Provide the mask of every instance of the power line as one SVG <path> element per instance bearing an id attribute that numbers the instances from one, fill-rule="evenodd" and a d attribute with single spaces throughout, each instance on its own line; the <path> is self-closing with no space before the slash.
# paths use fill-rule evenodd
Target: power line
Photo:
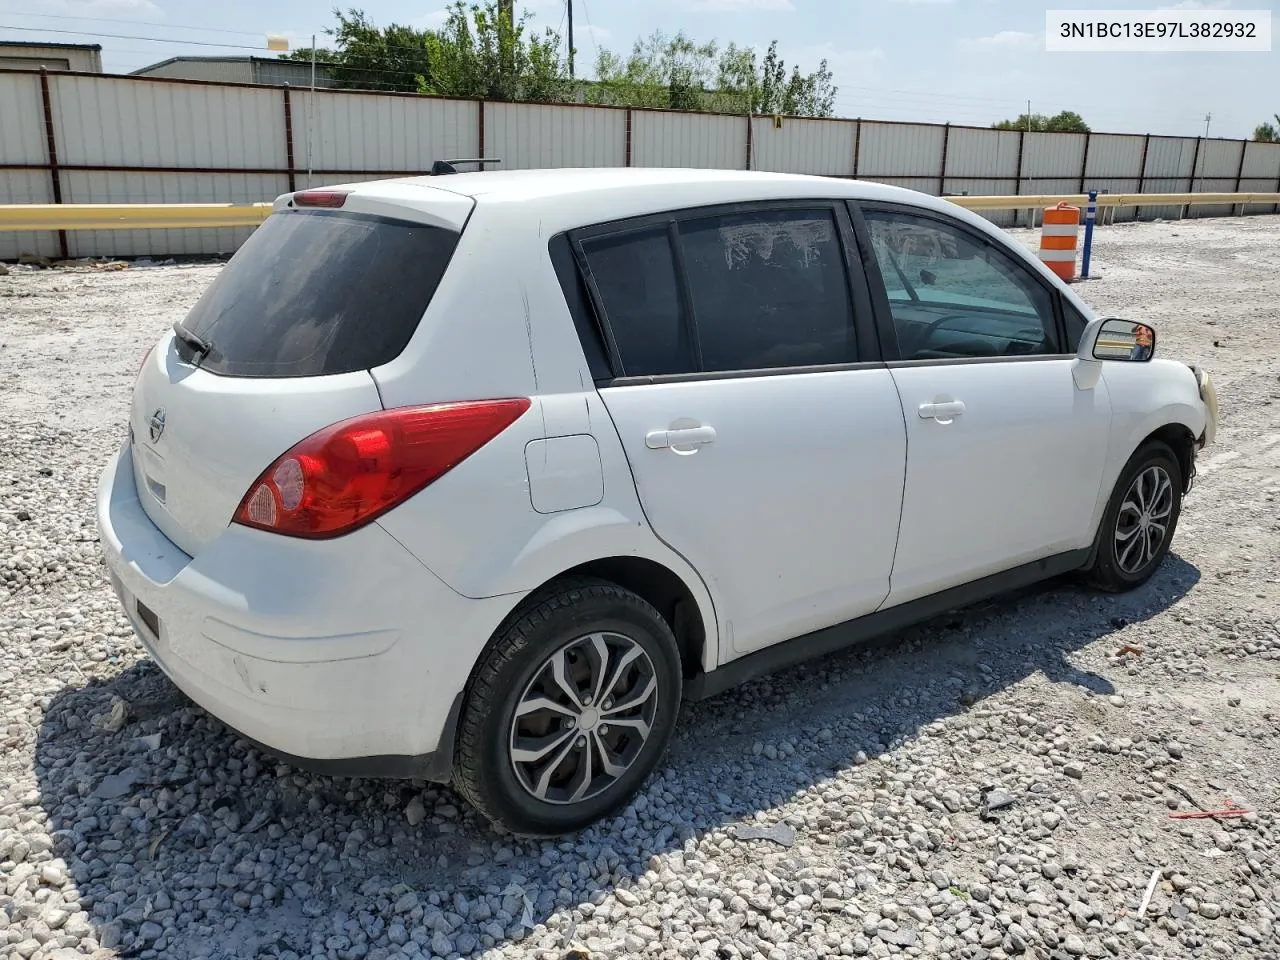
<path id="1" fill-rule="evenodd" d="M 154 26 L 169 29 L 176 29 L 245 36 L 259 36 L 259 33 L 251 31 L 240 31 L 189 25 L 176 24 L 152 21 L 112 18 L 106 18 L 60 14 L 42 14 L 17 11 L 0 11 L 2 15 L 29 18 L 49 19 L 60 21 L 75 21 L 105 23 L 120 25 Z M 6 29 L 17 29 L 12 26 Z"/>

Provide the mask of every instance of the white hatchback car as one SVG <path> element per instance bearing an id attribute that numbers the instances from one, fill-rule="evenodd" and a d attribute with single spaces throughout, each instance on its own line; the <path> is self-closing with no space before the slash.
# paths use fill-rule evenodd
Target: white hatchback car
<path id="1" fill-rule="evenodd" d="M 450 780 L 485 816 L 520 834 L 552 835 L 579 828 L 625 805 L 664 753 L 683 698 L 705 698 L 747 679 L 1010 588 L 1076 570 L 1109 591 L 1143 584 L 1166 556 L 1198 451 L 1214 435 L 1218 408 L 1208 376 L 1174 360 L 1153 359 L 1153 331 L 1132 321 L 1095 319 L 1072 291 L 994 225 L 941 199 L 873 183 L 788 175 L 648 169 L 457 173 L 286 194 L 190 311 L 146 356 L 135 388 L 128 441 L 105 469 L 97 511 L 108 568 L 125 610 L 155 661 L 189 697 L 263 748 L 321 772 Z"/>

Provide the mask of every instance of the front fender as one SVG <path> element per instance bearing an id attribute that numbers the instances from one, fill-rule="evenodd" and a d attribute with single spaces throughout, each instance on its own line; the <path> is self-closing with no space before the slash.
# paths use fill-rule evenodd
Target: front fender
<path id="1" fill-rule="evenodd" d="M 1099 523 L 1120 474 L 1138 447 L 1156 431 L 1171 424 L 1183 425 L 1196 440 L 1204 435 L 1209 420 L 1195 372 L 1183 364 L 1172 360 L 1154 359 L 1145 363 L 1103 361 L 1102 375 L 1111 398 L 1112 420 L 1108 443 L 1108 455 L 1098 502 L 1094 512 L 1094 528 Z"/>

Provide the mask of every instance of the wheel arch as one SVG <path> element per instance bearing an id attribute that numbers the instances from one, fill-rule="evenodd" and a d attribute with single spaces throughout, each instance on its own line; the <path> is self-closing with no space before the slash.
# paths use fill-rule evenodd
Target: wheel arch
<path id="1" fill-rule="evenodd" d="M 646 557 L 632 555 L 604 557 L 581 563 L 549 578 L 528 596 L 534 596 L 554 587 L 556 583 L 572 578 L 591 577 L 607 581 L 635 593 L 655 608 L 672 630 L 680 650 L 682 670 L 685 679 L 715 667 L 717 658 L 714 639 L 717 635 L 714 615 L 704 611 L 693 589 L 681 576 L 664 564 Z"/>

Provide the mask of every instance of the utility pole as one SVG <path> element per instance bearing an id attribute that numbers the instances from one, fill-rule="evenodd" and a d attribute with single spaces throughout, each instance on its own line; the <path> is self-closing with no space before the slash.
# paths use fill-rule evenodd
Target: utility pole
<path id="1" fill-rule="evenodd" d="M 572 0 L 566 0 L 566 8 L 568 31 L 567 37 L 568 41 L 568 67 L 569 75 L 572 81 L 575 75 L 574 62 L 574 28 L 573 5 Z"/>
<path id="2" fill-rule="evenodd" d="M 316 83 L 316 38 L 314 33 L 311 38 L 310 77 L 310 90 L 308 100 L 308 143 L 307 150 L 308 172 L 308 187 L 312 186 L 313 156 L 313 134 L 315 117 L 314 102 Z"/>

